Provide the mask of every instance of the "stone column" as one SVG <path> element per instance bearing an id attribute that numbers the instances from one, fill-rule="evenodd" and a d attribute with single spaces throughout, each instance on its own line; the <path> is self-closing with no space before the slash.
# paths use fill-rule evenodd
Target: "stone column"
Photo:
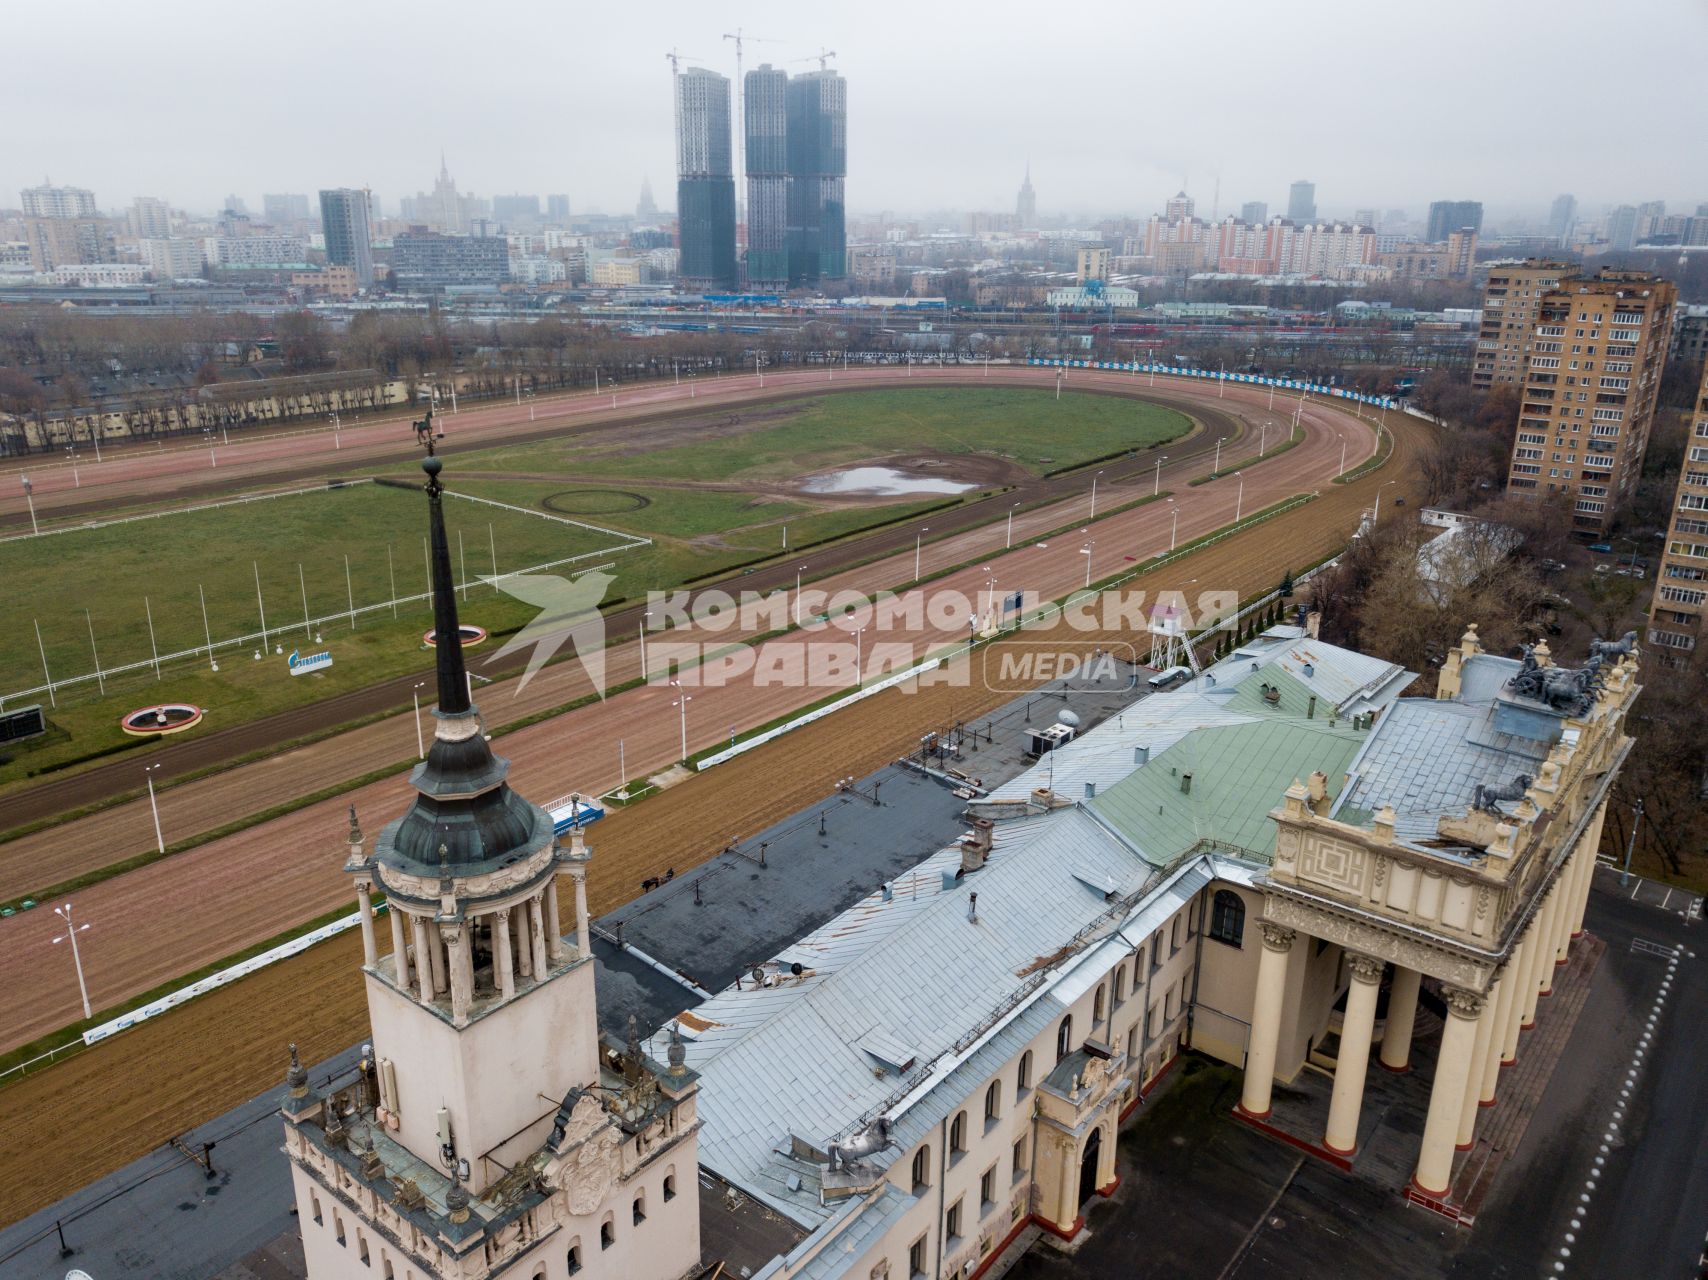
<path id="1" fill-rule="evenodd" d="M 388 904 L 392 944 L 392 956 L 394 964 L 394 984 L 400 991 L 407 991 L 410 984 L 410 972 L 404 918 L 404 914 L 394 902 Z"/>
<path id="2" fill-rule="evenodd" d="M 1385 964 L 1380 958 L 1349 952 L 1351 976 L 1341 1034 L 1324 1146 L 1337 1154 L 1348 1157 L 1356 1151 L 1358 1123 L 1370 1052 L 1380 980 Z"/>
<path id="3" fill-rule="evenodd" d="M 1390 986 L 1387 1017 L 1381 1047 L 1380 1062 L 1388 1070 L 1398 1072 L 1409 1071 L 1409 1060 L 1414 1029 L 1421 975 L 1418 970 L 1400 966 L 1396 962 Z"/>
<path id="4" fill-rule="evenodd" d="M 1569 957 L 1569 949 L 1572 930 L 1572 918 L 1575 908 L 1575 888 L 1580 865 L 1581 849 L 1570 856 L 1561 868 L 1556 884 L 1555 893 L 1558 900 L 1558 914 L 1555 927 L 1555 962 L 1557 966 L 1565 964 Z"/>
<path id="5" fill-rule="evenodd" d="M 377 964 L 377 946 L 370 883 L 364 880 L 357 884 L 358 907 L 364 952 L 364 967 L 371 968 Z"/>
<path id="6" fill-rule="evenodd" d="M 532 944 L 533 962 L 536 980 L 543 980 L 549 972 L 546 949 L 542 896 L 537 894 L 529 900 L 530 937 Z"/>
<path id="7" fill-rule="evenodd" d="M 1599 849 L 1608 805 L 1604 801 L 1594 819 L 1587 828 L 1582 840 L 1585 864 L 1575 901 L 1573 916 L 1573 936 L 1581 936 L 1584 929 L 1584 919 L 1587 907 L 1587 900 L 1592 887 L 1596 861 L 1596 854 Z"/>
<path id="8" fill-rule="evenodd" d="M 526 902 L 511 908 L 512 928 L 516 938 L 519 973 L 522 978 L 530 979 L 534 976 L 533 951 L 529 938 L 529 909 Z"/>
<path id="9" fill-rule="evenodd" d="M 1529 970 L 1530 950 L 1527 937 L 1520 939 L 1515 945 L 1506 967 L 1507 1007 L 1500 1050 L 1500 1065 L 1510 1065 L 1515 1062 L 1524 1008 L 1524 983 Z"/>
<path id="10" fill-rule="evenodd" d="M 1467 1075 L 1456 1137 L 1457 1150 L 1469 1150 L 1474 1144 L 1474 1134 L 1486 1061 L 1491 1055 L 1490 1050 L 1499 994 L 1492 986 L 1484 1000 L 1483 1008 L 1477 1020 L 1470 1070 Z"/>
<path id="11" fill-rule="evenodd" d="M 1510 967 L 1499 972 L 1491 989 L 1492 1021 L 1489 1041 L 1483 1061 L 1482 1076 L 1478 1090 L 1478 1105 L 1485 1107 L 1494 1105 L 1507 1032 L 1511 1019 L 1511 1007 L 1514 984 Z"/>
<path id="12" fill-rule="evenodd" d="M 511 911 L 503 908 L 494 914 L 494 963 L 498 973 L 500 994 L 506 1001 L 515 995 L 514 957 L 512 950 L 511 927 Z"/>
<path id="13" fill-rule="evenodd" d="M 591 956 L 590 943 L 590 922 L 588 910 L 586 888 L 586 872 L 584 866 L 575 866 L 572 871 L 576 920 L 577 953 L 584 958 Z"/>
<path id="14" fill-rule="evenodd" d="M 1539 996 L 1546 996 L 1552 993 L 1559 941 L 1559 929 L 1563 912 L 1560 885 L 1557 879 L 1549 895 L 1545 910 L 1544 927 L 1538 959 Z"/>
<path id="15" fill-rule="evenodd" d="M 447 968 L 442 929 L 435 921 L 427 930 L 427 942 L 434 997 L 445 995 L 449 988 Z"/>
<path id="16" fill-rule="evenodd" d="M 1253 1118 L 1267 1118 L 1271 1111 L 1271 1098 L 1290 955 L 1296 936 L 1296 931 L 1262 920 L 1263 944 L 1255 991 L 1240 1110 Z"/>
<path id="17" fill-rule="evenodd" d="M 453 1023 L 459 1027 L 467 1024 L 473 997 L 472 938 L 470 925 L 443 925 L 442 932 L 446 945 Z"/>
<path id="18" fill-rule="evenodd" d="M 1444 1028 L 1414 1182 L 1419 1190 L 1432 1197 L 1445 1197 L 1450 1187 L 1457 1130 L 1477 1032 L 1477 1021 L 1484 1005 L 1483 997 L 1473 992 L 1451 987 L 1443 989 L 1450 1010 Z"/>
<path id="19" fill-rule="evenodd" d="M 1528 1029 L 1535 1025 L 1538 1000 L 1545 976 L 1545 968 L 1551 973 L 1552 952 L 1549 948 L 1549 902 L 1545 901 L 1537 910 L 1526 935 L 1526 947 L 1528 958 L 1528 970 L 1524 987 L 1523 1015 L 1521 1019 L 1521 1028 Z"/>
<path id="20" fill-rule="evenodd" d="M 564 950 L 559 910 L 557 880 L 555 875 L 546 883 L 544 908 L 546 931 L 546 943 L 548 959 L 555 966 L 564 960 Z"/>
<path id="21" fill-rule="evenodd" d="M 426 920 L 417 916 L 411 916 L 411 922 L 415 943 L 415 969 L 420 1000 L 424 1003 L 432 1001 L 435 992 L 435 982 L 432 971 L 431 948 Z"/>

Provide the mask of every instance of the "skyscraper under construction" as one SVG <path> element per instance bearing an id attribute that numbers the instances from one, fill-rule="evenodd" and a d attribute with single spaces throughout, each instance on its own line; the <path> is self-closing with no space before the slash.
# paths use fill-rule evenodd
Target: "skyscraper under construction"
<path id="1" fill-rule="evenodd" d="M 789 146 L 788 133 L 788 78 L 786 73 L 767 64 L 746 73 L 744 82 L 747 188 L 747 288 L 757 291 L 780 291 L 788 286 L 790 276 L 788 227 Z"/>
<path id="2" fill-rule="evenodd" d="M 730 82 L 728 78 L 702 68 L 689 68 L 675 75 L 675 101 L 678 173 L 679 277 L 690 288 L 731 287 L 736 282 L 734 177 L 731 152 Z"/>
<path id="3" fill-rule="evenodd" d="M 767 64 L 748 72 L 743 82 L 748 190 L 746 284 L 753 290 L 780 290 L 791 286 L 808 288 L 846 277 L 845 183 L 846 165 L 846 82 L 839 74 L 826 70 L 793 77 Z"/>

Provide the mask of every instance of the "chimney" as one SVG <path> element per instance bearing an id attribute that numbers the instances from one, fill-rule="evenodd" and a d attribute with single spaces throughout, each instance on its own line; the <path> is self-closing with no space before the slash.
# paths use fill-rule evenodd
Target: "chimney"
<path id="1" fill-rule="evenodd" d="M 1310 662 L 1306 662 L 1303 666 L 1303 673 L 1307 679 L 1314 677 L 1314 664 Z"/>
<path id="2" fill-rule="evenodd" d="M 1320 611 L 1312 610 L 1305 615 L 1305 628 L 1308 635 L 1312 640 L 1320 638 L 1320 629 L 1321 615 Z"/>
<path id="3" fill-rule="evenodd" d="M 971 829 L 963 835 L 960 841 L 961 857 L 961 875 L 983 868 L 992 846 L 993 821 L 985 818 L 973 818 Z"/>
<path id="4" fill-rule="evenodd" d="M 1328 796 L 1326 788 L 1326 776 L 1321 770 L 1312 772 L 1307 781 L 1307 788 L 1309 804 L 1312 811 L 1320 816 L 1326 814 L 1329 806 Z"/>
<path id="5" fill-rule="evenodd" d="M 1314 694 L 1309 697 L 1307 708 L 1307 719 L 1314 719 L 1314 715 L 1318 698 Z"/>
<path id="6" fill-rule="evenodd" d="M 1135 746 L 1133 749 L 1133 761 L 1135 765 L 1143 765 L 1148 763 L 1149 757 L 1149 751 L 1148 746 Z"/>
<path id="7" fill-rule="evenodd" d="M 889 902 L 893 900 L 893 887 L 891 883 L 886 881 L 881 884 L 881 900 L 885 902 Z"/>
<path id="8" fill-rule="evenodd" d="M 977 893 L 974 892 L 969 895 L 967 917 L 969 922 L 977 923 Z"/>
<path id="9" fill-rule="evenodd" d="M 1084 785 L 1084 795 L 1087 800 L 1095 798 L 1096 794 L 1096 783 L 1093 781 L 1087 781 Z"/>
<path id="10" fill-rule="evenodd" d="M 1193 775 L 1189 772 L 1180 774 L 1180 789 L 1183 794 L 1190 794 L 1192 786 L 1192 781 Z"/>

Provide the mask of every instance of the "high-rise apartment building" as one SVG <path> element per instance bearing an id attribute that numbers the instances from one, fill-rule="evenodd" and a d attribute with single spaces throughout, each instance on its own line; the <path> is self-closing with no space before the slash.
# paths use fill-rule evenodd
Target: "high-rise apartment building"
<path id="1" fill-rule="evenodd" d="M 1469 230 L 1480 234 L 1483 217 L 1483 207 L 1480 201 L 1435 201 L 1430 204 L 1424 240 L 1429 243 L 1444 243 L 1451 233 Z"/>
<path id="2" fill-rule="evenodd" d="M 1165 203 L 1164 218 L 1166 222 L 1175 222 L 1192 218 L 1195 212 L 1195 200 L 1182 190 Z"/>
<path id="3" fill-rule="evenodd" d="M 362 288 L 368 288 L 373 280 L 373 262 L 371 240 L 370 196 L 365 189 L 323 189 L 319 194 L 327 260 L 333 266 L 347 266 L 353 269 Z"/>
<path id="4" fill-rule="evenodd" d="M 1606 228 L 1606 236 L 1611 248 L 1617 251 L 1624 251 L 1632 248 L 1637 239 L 1638 210 L 1634 206 L 1623 205 L 1612 210 L 1607 219 Z"/>
<path id="5" fill-rule="evenodd" d="M 1551 237 L 1563 242 L 1570 236 L 1576 219 L 1576 203 L 1575 196 L 1568 194 L 1561 194 L 1555 198 L 1551 206 L 1549 221 L 1549 233 Z"/>
<path id="6" fill-rule="evenodd" d="M 567 222 L 570 216 L 570 208 L 569 197 L 565 192 L 546 195 L 546 215 L 549 222 L 560 224 Z"/>
<path id="7" fill-rule="evenodd" d="M 1022 184 L 1016 197 L 1016 225 L 1020 230 L 1033 229 L 1037 227 L 1036 196 L 1030 177 L 1030 167 L 1028 162 Z"/>
<path id="8" fill-rule="evenodd" d="M 98 216 L 94 195 L 90 190 L 71 187 L 56 187 L 45 183 L 41 186 L 22 190 L 21 197 L 24 215 L 33 218 L 93 218 Z"/>
<path id="9" fill-rule="evenodd" d="M 1648 640 L 1669 661 L 1686 656 L 1693 658 L 1700 649 L 1704 614 L 1708 612 L 1708 367 L 1692 408 L 1692 424 L 1676 494 L 1665 547 L 1655 579 L 1655 589 L 1649 613 Z"/>
<path id="10" fill-rule="evenodd" d="M 1245 224 L 1260 226 L 1267 222 L 1268 207 L 1266 202 L 1258 201 L 1251 201 L 1242 205 L 1239 220 Z"/>
<path id="11" fill-rule="evenodd" d="M 1527 355 L 1536 325 L 1540 299 L 1577 274 L 1576 264 L 1546 260 L 1528 260 L 1520 263 L 1491 265 L 1485 289 L 1481 325 L 1474 358 L 1472 386 L 1485 391 L 1498 384 L 1518 383 L 1523 379 Z"/>
<path id="12" fill-rule="evenodd" d="M 674 74 L 678 183 L 678 214 L 681 280 L 690 287 L 728 287 L 736 282 L 734 174 L 731 153 L 730 82 L 726 77 L 702 68 L 690 68 Z"/>
<path id="13" fill-rule="evenodd" d="M 141 239 L 139 243 L 139 256 L 148 273 L 158 280 L 165 280 L 200 277 L 204 266 L 204 255 L 202 242 L 196 239 L 163 237 Z"/>
<path id="14" fill-rule="evenodd" d="M 447 236 L 420 227 L 393 237 L 392 275 L 399 286 L 434 289 L 447 287 L 494 286 L 509 279 L 508 243 L 504 237 Z"/>
<path id="15" fill-rule="evenodd" d="M 32 267 L 39 272 L 49 272 L 73 265 L 115 263 L 116 253 L 113 229 L 107 220 L 96 217 L 35 217 L 24 220 Z"/>
<path id="16" fill-rule="evenodd" d="M 788 229 L 788 80 L 787 73 L 766 63 L 744 76 L 745 154 L 747 189 L 746 222 L 746 278 L 749 289 L 764 291 L 786 289 L 789 278 Z"/>
<path id="17" fill-rule="evenodd" d="M 1604 269 L 1595 276 L 1565 280 L 1541 297 L 1523 371 L 1520 413 L 1507 490 L 1515 496 L 1534 497 L 1563 492 L 1571 499 L 1574 529 L 1601 533 L 1636 487 L 1646 450 L 1671 330 L 1676 291 L 1672 284 L 1646 272 Z"/>
<path id="18" fill-rule="evenodd" d="M 492 196 L 492 208 L 494 218 L 508 226 L 537 223 L 540 218 L 540 201 L 538 195 L 509 194 Z"/>
<path id="19" fill-rule="evenodd" d="M 1076 282 L 1081 285 L 1094 281 L 1107 281 L 1110 273 L 1110 250 L 1103 246 L 1080 246 L 1076 252 Z"/>
<path id="20" fill-rule="evenodd" d="M 263 217 L 267 223 L 278 226 L 307 221 L 310 216 L 308 195 L 291 193 L 263 194 Z"/>
<path id="21" fill-rule="evenodd" d="M 847 81 L 837 72 L 822 70 L 791 78 L 787 94 L 789 171 L 789 276 L 791 283 L 808 286 L 845 278 L 847 271 L 845 206 Z"/>
<path id="22" fill-rule="evenodd" d="M 1296 224 L 1312 223 L 1316 221 L 1315 186 L 1313 182 L 1302 180 L 1293 183 L 1290 188 L 1287 218 Z"/>
<path id="23" fill-rule="evenodd" d="M 170 209 L 166 201 L 153 197 L 139 196 L 134 199 L 129 215 L 130 229 L 137 238 L 168 238 L 171 234 L 171 224 Z"/>

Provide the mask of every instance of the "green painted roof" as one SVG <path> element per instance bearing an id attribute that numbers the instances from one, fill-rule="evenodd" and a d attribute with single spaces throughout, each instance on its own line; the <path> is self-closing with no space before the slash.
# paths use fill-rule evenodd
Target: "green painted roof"
<path id="1" fill-rule="evenodd" d="M 1368 736 L 1345 723 L 1331 729 L 1320 712 L 1314 720 L 1303 717 L 1308 695 L 1298 683 L 1271 676 L 1270 683 L 1283 685 L 1281 709 L 1269 708 L 1254 682 L 1248 682 L 1256 705 L 1237 707 L 1264 717 L 1256 723 L 1213 727 L 1195 731 L 1089 802 L 1099 815 L 1135 845 L 1150 863 L 1165 867 L 1205 838 L 1244 848 L 1266 860 L 1273 850 L 1274 826 L 1267 814 L 1280 805 L 1291 782 L 1320 769 L 1327 777 L 1331 796 L 1342 788 L 1347 767 Z M 1191 793 L 1181 791 L 1181 774 L 1192 774 Z M 1247 691 L 1243 688 L 1234 695 L 1236 703 Z"/>

